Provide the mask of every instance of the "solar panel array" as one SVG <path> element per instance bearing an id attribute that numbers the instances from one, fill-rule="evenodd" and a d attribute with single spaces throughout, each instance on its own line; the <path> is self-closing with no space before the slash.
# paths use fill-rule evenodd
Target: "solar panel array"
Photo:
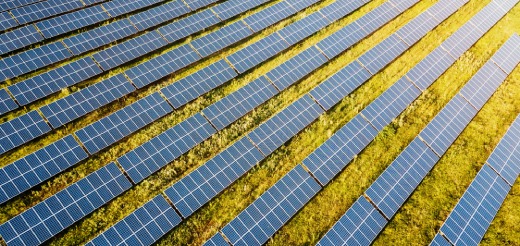
<path id="1" fill-rule="evenodd" d="M 20 117 L 13 119 L 4 123 L 0 124 L 0 155 L 12 149 L 38 137 L 51 130 L 49 126 L 42 117 L 37 111 L 30 111 L 29 113 L 25 114 Z"/>

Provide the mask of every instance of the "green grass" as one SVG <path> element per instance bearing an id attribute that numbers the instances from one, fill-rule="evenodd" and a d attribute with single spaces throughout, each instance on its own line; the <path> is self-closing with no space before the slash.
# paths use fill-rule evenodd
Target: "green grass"
<path id="1" fill-rule="evenodd" d="M 351 205 L 471 77 L 514 32 L 520 32 L 520 5 L 516 7 L 459 60 L 400 116 L 381 132 L 374 141 L 270 240 L 269 245 L 308 245 L 316 243 Z M 198 245 L 207 240 L 322 143 L 454 32 L 490 1 L 472 0 L 385 69 L 367 82 L 282 147 L 277 150 L 227 189 L 160 240 L 158 245 Z M 520 110 L 520 69 L 516 69 L 452 146 L 377 239 L 376 245 L 401 244 L 423 245 L 429 243 L 447 216 Z M 250 131 L 384 39 L 437 1 L 423 0 L 375 33 L 255 110 L 210 138 L 153 175 L 49 241 L 50 245 L 73 245 L 85 243 L 136 209 Z M 65 172 L 0 207 L 0 222 L 4 222 L 120 156 L 255 79 L 381 4 L 385 0 L 375 0 L 357 11 L 246 73 L 190 103 Z M 333 2 L 326 0 L 223 51 L 153 85 L 128 96 L 63 127 L 0 158 L 0 163 L 5 165 L 93 122 L 240 49 Z M 520 203 L 520 186 L 516 183 L 485 237 L 482 244 L 496 245 L 501 244 L 520 245 L 520 217 L 518 210 Z M 63 97 L 70 92 L 97 82 L 107 76 L 102 76 L 27 107 L 7 115 L 4 120 Z M 214 27 L 183 42 L 171 46 L 123 66 L 117 72 L 147 60 L 218 28 Z M 224 23 L 228 24 L 278 1 L 274 1 Z"/>

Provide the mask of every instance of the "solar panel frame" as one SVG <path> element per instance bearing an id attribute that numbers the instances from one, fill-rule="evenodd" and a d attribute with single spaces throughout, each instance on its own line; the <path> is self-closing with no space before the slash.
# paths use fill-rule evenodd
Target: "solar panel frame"
<path id="1" fill-rule="evenodd" d="M 18 26 L 18 24 L 16 20 L 11 16 L 9 12 L 0 12 L 0 31 L 2 31 Z"/>
<path id="2" fill-rule="evenodd" d="M 60 0 L 46 0 L 30 5 L 22 7 L 17 8 L 10 11 L 10 12 L 16 19 L 20 25 L 26 24 L 32 22 L 49 17 L 57 15 L 77 9 L 84 7 L 84 4 L 79 0 L 70 0 L 66 1 Z"/>
<path id="3" fill-rule="evenodd" d="M 220 22 L 219 20 L 211 10 L 212 9 L 208 9 L 194 14 L 176 21 L 170 24 L 161 27 L 157 30 L 171 43 L 172 43 L 188 36 Z"/>
<path id="4" fill-rule="evenodd" d="M 197 51 L 202 57 L 206 57 L 212 54 L 221 50 L 226 47 L 243 39 L 253 34 L 253 33 L 242 21 L 238 21 L 223 27 L 200 38 L 194 40 L 190 43 Z"/>
<path id="5" fill-rule="evenodd" d="M 191 11 L 182 1 L 178 0 L 177 1 L 173 1 L 145 11 L 135 14 L 127 18 L 137 27 L 137 29 L 142 31 L 149 28 L 168 21 L 185 14 Z"/>
<path id="6" fill-rule="evenodd" d="M 13 119 L 0 124 L 0 154 L 2 154 L 34 139 L 43 135 L 51 130 L 50 126 L 48 125 L 39 113 L 35 110 L 34 110 Z"/>
<path id="7" fill-rule="evenodd" d="M 0 115 L 1 115 L 17 108 L 18 108 L 18 105 L 17 104 L 11 97 L 5 89 L 0 89 Z"/>
<path id="8" fill-rule="evenodd" d="M 56 36 L 75 30 L 106 20 L 110 18 L 100 5 L 96 5 L 88 8 L 83 9 L 70 13 L 58 16 L 35 23 L 39 30 L 45 38 L 50 38 Z"/>

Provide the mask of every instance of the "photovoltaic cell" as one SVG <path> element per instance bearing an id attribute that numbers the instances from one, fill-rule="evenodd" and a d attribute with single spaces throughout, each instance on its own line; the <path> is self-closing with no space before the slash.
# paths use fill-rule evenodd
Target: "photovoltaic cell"
<path id="1" fill-rule="evenodd" d="M 172 84 L 160 90 L 162 93 L 175 108 L 179 108 L 188 102 L 197 98 L 201 95 L 219 86 L 237 76 L 237 74 L 224 60 L 220 60 Z"/>
<path id="2" fill-rule="evenodd" d="M 125 73 L 138 88 L 141 88 L 154 82 L 200 59 L 200 57 L 186 44 L 145 62 L 125 71 Z"/>
<path id="3" fill-rule="evenodd" d="M 263 62 L 289 47 L 288 43 L 277 33 L 273 33 L 250 45 L 242 49 L 235 52 L 227 57 L 226 58 L 240 74 L 246 71 Z"/>
<path id="4" fill-rule="evenodd" d="M 165 100 L 161 97 L 159 93 L 154 93 L 133 103 L 128 106 L 85 127 L 75 132 L 75 134 L 87 149 L 89 153 L 93 154 L 128 136 L 132 133 L 172 111 L 172 109 Z"/>
<path id="5" fill-rule="evenodd" d="M 407 9 L 416 4 L 419 0 L 389 0 L 389 2 L 393 4 L 398 10 L 403 11 Z"/>
<path id="6" fill-rule="evenodd" d="M 85 245 L 87 246 L 102 245 L 151 245 L 181 222 L 181 219 L 165 199 L 162 195 L 158 195 L 126 217 Z"/>
<path id="7" fill-rule="evenodd" d="M 249 1 L 235 0 L 230 0 L 232 1 L 227 1 L 218 5 L 214 6 L 212 9 L 218 16 L 221 20 L 226 20 L 232 17 L 251 9 L 262 4 L 266 2 L 268 2 L 268 0 L 253 0 Z"/>
<path id="8" fill-rule="evenodd" d="M 517 118 L 510 127 L 493 152 L 487 161 L 488 164 L 498 173 L 512 186 L 513 186 L 520 173 L 520 117 Z"/>
<path id="9" fill-rule="evenodd" d="M 216 233 L 215 235 L 211 237 L 208 241 L 204 243 L 204 246 L 219 246 L 228 245 L 228 243 L 223 237 L 220 233 Z"/>
<path id="10" fill-rule="evenodd" d="M 424 35 L 426 33 L 432 30 L 436 26 L 438 25 L 439 21 L 434 18 L 426 12 L 424 12 L 409 22 L 403 27 L 399 29 L 396 33 L 397 36 L 403 40 L 406 44 L 411 46 L 421 39 Z M 446 6 L 444 2 L 439 2 L 435 5 L 442 5 L 447 7 L 451 5 Z"/>
<path id="11" fill-rule="evenodd" d="M 180 0 L 176 0 L 142 12 L 136 14 L 129 17 L 129 20 L 141 31 L 157 25 L 170 20 L 187 13 L 191 10 Z"/>
<path id="12" fill-rule="evenodd" d="M 491 59 L 506 73 L 509 74 L 517 67 L 518 63 L 518 57 L 520 57 L 520 37 L 518 34 L 514 34 L 493 56 Z"/>
<path id="13" fill-rule="evenodd" d="M 1 2 L 0 3 L 0 11 L 4 11 L 26 5 L 40 1 L 41 0 L 6 0 Z"/>
<path id="14" fill-rule="evenodd" d="M 319 11 L 307 16 L 300 20 L 285 27 L 277 32 L 282 38 L 290 44 L 288 45 L 293 45 L 306 38 L 325 27 L 330 23 Z"/>
<path id="15" fill-rule="evenodd" d="M 352 1 L 336 1 L 320 10 L 321 13 L 326 16 L 329 21 L 333 22 L 343 17 L 360 7 L 368 1 L 356 0 Z"/>
<path id="16" fill-rule="evenodd" d="M 0 15 L 0 31 L 6 30 L 16 26 L 18 25 L 16 21 L 9 13 L 10 12 L 1 12 Z"/>
<path id="17" fill-rule="evenodd" d="M 262 245 L 283 225 L 317 193 L 321 188 L 315 180 L 305 171 L 300 164 L 283 177 L 242 212 L 233 220 L 222 229 L 222 233 L 230 240 L 233 245 Z"/>
<path id="18" fill-rule="evenodd" d="M 455 58 L 459 57 L 475 43 L 483 34 L 482 32 L 478 31 L 474 25 L 469 22 L 467 22 L 445 41 L 441 45 L 445 50 Z"/>
<path id="19" fill-rule="evenodd" d="M 297 81 L 301 79 L 328 61 L 326 57 L 317 49 L 313 46 L 286 61 L 269 72 L 266 75 L 269 79 L 280 91 L 285 89 Z"/>
<path id="20" fill-rule="evenodd" d="M 0 226 L 0 233 L 8 245 L 38 245 L 43 243 L 63 230 L 98 208 L 132 186 L 114 163 L 110 163 L 94 172 L 77 182 L 71 185 L 1 225 Z"/>
<path id="21" fill-rule="evenodd" d="M 16 161 L 0 169 L 0 204 L 5 202 L 18 195 L 41 183 L 59 173 L 76 164 L 89 156 L 87 154 L 71 135 L 69 135 Z"/>
<path id="22" fill-rule="evenodd" d="M 112 0 L 105 3 L 102 5 L 105 10 L 109 13 L 111 17 L 114 17 L 128 13 L 163 1 L 164 0 L 136 0 L 132 1 L 124 0 Z"/>
<path id="23" fill-rule="evenodd" d="M 440 230 L 454 245 L 479 245 L 485 233 L 506 197 L 511 188 L 507 183 L 488 166 L 484 165 L 470 185 L 443 225 Z"/>
<path id="24" fill-rule="evenodd" d="M 158 33 L 154 31 L 149 32 L 116 45 L 98 52 L 92 55 L 97 62 L 103 70 L 107 71 L 122 64 L 123 64 L 150 52 L 158 49 L 167 45 L 166 40 Z"/>
<path id="25" fill-rule="evenodd" d="M 406 74 L 406 77 L 422 90 L 424 91 L 446 71 L 456 60 L 450 55 L 442 48 L 438 47 L 433 51 Z"/>
<path id="26" fill-rule="evenodd" d="M 196 50 L 204 57 L 208 56 L 218 51 L 249 36 L 253 34 L 251 30 L 241 21 L 238 21 L 231 24 L 221 28 L 215 31 L 200 38 L 193 40 L 191 43 Z"/>
<path id="27" fill-rule="evenodd" d="M 324 112 L 309 96 L 305 95 L 265 122 L 248 134 L 248 136 L 262 152 L 265 156 L 271 153 L 320 116 Z"/>
<path id="28" fill-rule="evenodd" d="M 258 149 L 245 137 L 244 137 L 211 159 L 202 166 L 198 168 L 174 184 L 164 192 L 185 219 L 194 212 L 205 204 L 243 175 L 261 160 L 264 158 Z"/>
<path id="29" fill-rule="evenodd" d="M 118 161 L 131 179 L 136 183 L 138 183 L 161 168 L 206 139 L 217 131 L 208 123 L 201 114 L 197 114 L 169 129 L 119 158 Z"/>
<path id="30" fill-rule="evenodd" d="M 45 38 L 49 38 L 75 30 L 100 22 L 109 18 L 109 17 L 100 5 L 97 5 L 84 9 L 38 22 L 34 23 L 43 34 Z"/>
<path id="31" fill-rule="evenodd" d="M 247 17 L 243 20 L 255 33 L 283 19 L 284 19 L 293 14 L 297 11 L 286 1 L 282 1 L 265 9 L 258 12 Z"/>
<path id="32" fill-rule="evenodd" d="M 469 1 L 470 0 L 454 0 L 456 1 L 451 1 L 446 4 L 440 4 L 438 3 L 429 8 L 426 12 L 433 16 L 436 20 L 441 21 L 446 19 L 453 13 L 458 9 Z"/>
<path id="33" fill-rule="evenodd" d="M 476 26 L 478 30 L 480 30 L 484 32 L 492 28 L 500 18 L 504 16 L 506 13 L 499 5 L 499 1 L 492 1 L 491 3 L 487 5 L 472 18 L 469 22 L 470 22 Z"/>
<path id="34" fill-rule="evenodd" d="M 83 7 L 83 3 L 79 0 L 70 0 L 66 1 L 62 0 L 48 0 L 40 2 L 34 4 L 14 9 L 10 11 L 20 24 L 24 24 L 63 13 L 76 9 Z"/>
<path id="35" fill-rule="evenodd" d="M 66 45 L 70 49 L 74 55 L 78 55 L 85 52 L 102 46 L 131 35 L 136 33 L 137 31 L 130 21 L 127 19 L 123 19 L 85 32 L 82 32 L 77 35 L 62 40 Z"/>
<path id="36" fill-rule="evenodd" d="M 489 61 L 480 69 L 464 87 L 461 91 L 460 94 L 467 100 L 476 108 L 482 108 L 485 103 L 502 83 L 506 79 L 507 75 L 498 67 L 491 61 Z M 520 55 L 517 60 L 517 62 L 520 61 Z"/>
<path id="37" fill-rule="evenodd" d="M 278 93 L 276 89 L 266 78 L 262 76 L 243 87 L 206 108 L 202 111 L 204 115 L 218 130 L 221 130 L 257 107 Z"/>
<path id="38" fill-rule="evenodd" d="M 0 155 L 31 140 L 43 135 L 45 133 L 49 132 L 51 129 L 42 117 L 37 111 L 34 110 L 29 112 L 11 120 L 4 123 L 0 124 Z"/>
<path id="39" fill-rule="evenodd" d="M 303 163 L 322 185 L 326 185 L 334 177 L 357 155 L 374 139 L 378 132 L 371 126 L 359 114 L 339 130 L 335 134 L 303 160 Z"/>
<path id="40" fill-rule="evenodd" d="M 302 10 L 319 1 L 320 0 L 285 0 L 298 12 Z"/>
<path id="41" fill-rule="evenodd" d="M 358 25 L 362 27 L 367 33 L 371 33 L 382 27 L 383 25 L 399 15 L 402 11 L 398 10 L 394 5 L 389 2 L 385 2 L 370 12 L 355 21 Z"/>
<path id="42" fill-rule="evenodd" d="M 377 73 L 392 61 L 409 48 L 409 46 L 399 39 L 397 35 L 393 34 L 365 53 L 360 57 L 359 57 L 358 61 L 373 74 Z"/>
<path id="43" fill-rule="evenodd" d="M 85 88 L 66 97 L 42 107 L 40 109 L 45 117 L 54 128 L 56 128 L 80 117 L 125 95 L 135 90 L 135 89 L 121 73 L 93 85 Z"/>
<path id="44" fill-rule="evenodd" d="M 185 0 L 186 4 L 193 10 L 195 10 L 201 8 L 210 4 L 216 2 L 216 0 Z"/>
<path id="45" fill-rule="evenodd" d="M 5 89 L 1 89 L 0 92 L 0 115 L 10 111 L 18 107 L 18 106 Z"/>
<path id="46" fill-rule="evenodd" d="M 330 35 L 316 44 L 319 49 L 324 52 L 327 57 L 331 59 L 338 55 L 368 35 L 368 33 L 361 28 L 355 21 L 334 33 Z"/>
<path id="47" fill-rule="evenodd" d="M 334 225 L 317 244 L 317 246 L 353 245 L 370 245 L 371 243 L 385 226 L 387 222 L 385 218 L 363 197 L 359 197 L 352 206 Z"/>
<path id="48" fill-rule="evenodd" d="M 171 43 L 186 37 L 192 34 L 202 30 L 208 27 L 220 22 L 210 9 L 197 13 L 181 19 L 165 26 L 159 28 L 158 31 Z"/>
<path id="49" fill-rule="evenodd" d="M 92 77 L 101 73 L 102 71 L 90 57 L 87 57 L 49 71 L 30 78 L 10 86 L 8 88 L 11 93 L 20 105 L 26 105 L 39 99 L 41 99 L 51 94 Z"/>

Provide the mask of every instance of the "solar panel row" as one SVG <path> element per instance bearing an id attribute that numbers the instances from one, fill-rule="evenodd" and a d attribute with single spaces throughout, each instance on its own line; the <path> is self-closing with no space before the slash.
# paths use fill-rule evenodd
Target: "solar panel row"
<path id="1" fill-rule="evenodd" d="M 0 155 L 31 140 L 36 138 L 51 130 L 50 126 L 49 126 L 38 112 L 33 110 L 28 113 L 4 123 L 0 124 Z"/>
<path id="2" fill-rule="evenodd" d="M 4 11 L 19 7 L 34 3 L 41 1 L 42 0 L 7 0 L 0 3 L 0 11 Z"/>
<path id="3" fill-rule="evenodd" d="M 40 2 L 34 4 L 14 9 L 9 11 L 14 17 L 20 25 L 36 21 L 42 19 L 57 15 L 77 9 L 81 8 L 85 6 L 82 1 L 76 0 L 69 1 L 63 0 L 48 0 Z"/>

